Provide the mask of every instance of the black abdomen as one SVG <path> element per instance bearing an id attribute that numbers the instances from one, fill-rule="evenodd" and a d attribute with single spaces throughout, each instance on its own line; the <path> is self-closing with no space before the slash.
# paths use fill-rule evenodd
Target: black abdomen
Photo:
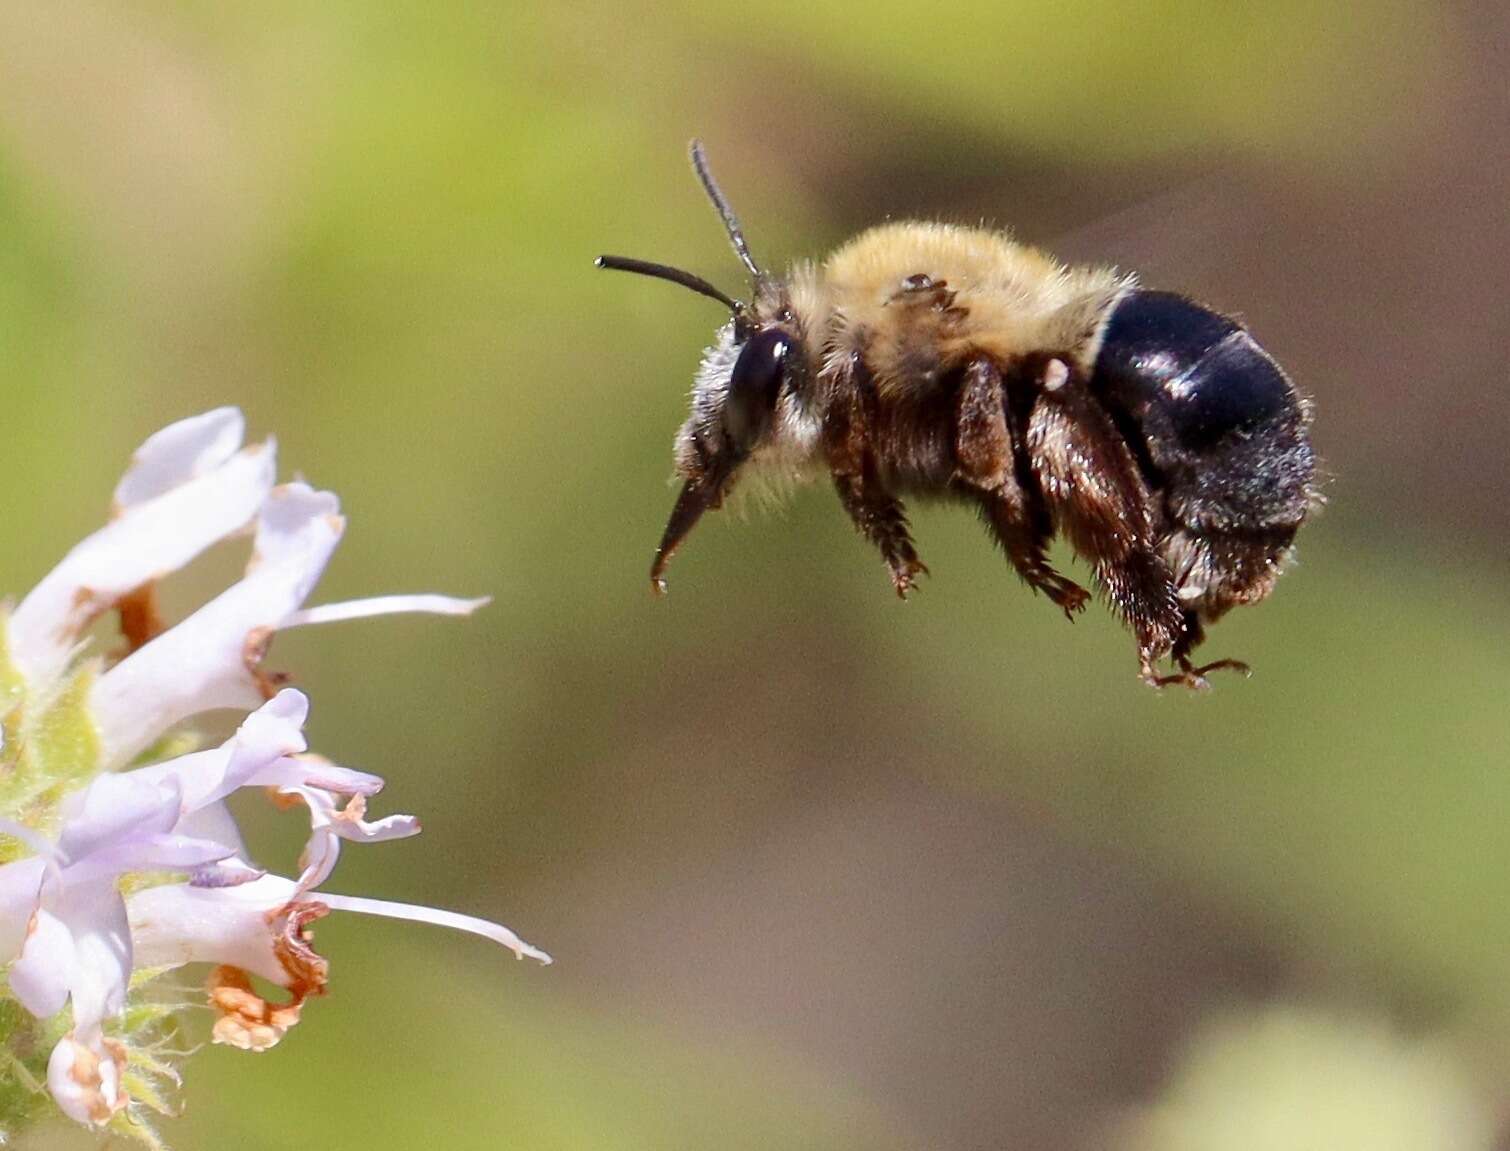
<path id="1" fill-rule="evenodd" d="M 1309 505 L 1315 465 L 1306 433 L 1304 406 L 1289 379 L 1267 352 L 1236 322 L 1175 293 L 1133 290 L 1113 305 L 1095 365 L 1091 388 L 1113 416 L 1155 487 L 1163 489 L 1169 514 L 1181 524 L 1210 531 L 1265 532 L 1297 526 Z"/>

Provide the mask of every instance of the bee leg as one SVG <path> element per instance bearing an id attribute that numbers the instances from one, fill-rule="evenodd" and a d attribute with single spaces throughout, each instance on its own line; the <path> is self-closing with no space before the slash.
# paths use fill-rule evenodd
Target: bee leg
<path id="1" fill-rule="evenodd" d="M 1162 656 L 1179 650 L 1182 657 L 1199 637 L 1179 602 L 1173 577 L 1158 547 L 1158 535 L 1152 519 L 1156 507 L 1131 453 L 1109 417 L 1077 377 L 1059 374 L 1052 388 L 1039 391 L 1028 413 L 1026 443 L 1032 469 L 1053 520 L 1064 530 L 1078 554 L 1090 563 L 1114 610 L 1129 624 L 1137 640 L 1142 679 L 1158 687 L 1174 681 L 1195 688 L 1203 685 L 1200 670 L 1189 666 L 1186 657 L 1177 676 L 1159 677 L 1152 666 Z"/>
<path id="2" fill-rule="evenodd" d="M 861 472 L 847 474 L 835 473 L 834 480 L 841 503 L 859 531 L 879 549 L 890 571 L 892 582 L 898 596 L 904 599 L 915 588 L 918 576 L 928 574 L 928 567 L 920 560 L 910 536 L 909 526 L 902 503 L 882 486 L 871 464 Z"/>
<path id="3" fill-rule="evenodd" d="M 1044 549 L 1051 535 L 1033 523 L 1034 516 L 1001 491 L 987 492 L 976 492 L 983 520 L 1021 578 L 1036 592 L 1041 592 L 1072 622 L 1091 600 L 1091 593 L 1057 571 L 1047 560 Z"/>
<path id="4" fill-rule="evenodd" d="M 956 477 L 978 500 L 983 520 L 1025 583 L 1043 594 L 1072 620 L 1090 599 L 1090 593 L 1056 571 L 1046 559 L 1045 548 L 1052 534 L 1052 526 L 1028 468 L 1022 436 L 1014 436 L 1009 424 L 1001 374 L 992 361 L 980 357 L 968 364 L 957 401 L 954 440 Z"/>
<path id="5" fill-rule="evenodd" d="M 918 576 L 929 572 L 919 557 L 912 541 L 903 503 L 885 487 L 870 443 L 864 405 L 858 393 L 864 392 L 863 382 L 855 399 L 846 404 L 837 404 L 829 413 L 824 430 L 826 452 L 839 500 L 859 532 L 879 549 L 888 568 L 895 591 L 903 599 L 915 588 Z"/>
<path id="6" fill-rule="evenodd" d="M 1159 677 L 1148 667 L 1143 668 L 1143 678 L 1155 686 L 1178 684 L 1201 690 L 1209 689 L 1209 683 L 1205 678 L 1208 673 L 1217 670 L 1233 670 L 1247 677 L 1252 675 L 1248 664 L 1236 659 L 1220 659 L 1197 667 L 1190 659 L 1190 651 L 1205 639 L 1204 630 L 1196 614 L 1187 610 L 1184 614 L 1185 630 L 1172 649 L 1170 657 L 1179 669 L 1178 674 Z"/>

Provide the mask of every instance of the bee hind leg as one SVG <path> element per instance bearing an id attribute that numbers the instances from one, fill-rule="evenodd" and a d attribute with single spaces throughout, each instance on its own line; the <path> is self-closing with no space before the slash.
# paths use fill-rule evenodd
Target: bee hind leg
<path id="1" fill-rule="evenodd" d="M 1052 524 L 1027 464 L 1025 444 L 1011 426 L 1001 372 L 990 359 L 980 357 L 968 363 L 957 400 L 954 437 L 956 481 L 976 498 L 983 521 L 1022 579 L 1036 591 L 1041 592 L 1071 620 L 1090 601 L 1090 593 L 1055 570 L 1047 559 L 1045 550 L 1052 533 Z"/>
<path id="2" fill-rule="evenodd" d="M 1198 617 L 1192 612 L 1184 612 L 1184 630 L 1170 652 L 1170 658 L 1178 669 L 1175 674 L 1161 675 L 1154 670 L 1151 653 L 1144 653 L 1141 662 L 1140 678 L 1156 688 L 1178 685 L 1197 690 L 1209 690 L 1210 685 L 1206 677 L 1209 672 L 1220 670 L 1232 670 L 1246 677 L 1251 676 L 1251 667 L 1243 661 L 1226 658 L 1195 666 L 1190 658 L 1190 651 L 1204 640 L 1204 630 Z"/>
<path id="3" fill-rule="evenodd" d="M 1161 551 L 1158 525 L 1159 505 L 1143 479 L 1133 455 L 1111 419 L 1077 375 L 1060 372 L 1051 388 L 1046 384 L 1031 401 L 1025 436 L 1033 472 L 1050 513 L 1080 556 L 1091 564 L 1110 606 L 1130 627 L 1137 642 L 1141 678 L 1154 687 L 1181 685 L 1198 690 L 1207 686 L 1204 672 L 1231 665 L 1227 660 L 1199 668 L 1190 661 L 1188 652 L 1204 638 L 1198 617 L 1180 604 L 1172 572 Z M 1177 667 L 1175 674 L 1161 676 L 1154 664 L 1167 656 Z"/>

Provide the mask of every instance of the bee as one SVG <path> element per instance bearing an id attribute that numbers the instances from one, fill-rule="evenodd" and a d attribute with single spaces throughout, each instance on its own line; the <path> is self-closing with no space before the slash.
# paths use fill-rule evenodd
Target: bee
<path id="1" fill-rule="evenodd" d="M 1142 288 L 1134 277 L 1105 267 L 1070 267 L 997 231 L 938 223 L 895 222 L 865 230 L 818 265 L 798 264 L 783 279 L 757 265 L 731 206 L 712 175 L 701 142 L 691 142 L 691 163 L 752 283 L 748 301 L 734 298 L 691 272 L 638 259 L 602 255 L 597 266 L 668 280 L 719 302 L 731 313 L 702 357 L 692 390 L 690 415 L 675 437 L 675 463 L 682 485 L 649 571 L 653 589 L 664 593 L 666 564 L 700 519 L 750 473 L 830 474 L 841 504 L 859 532 L 879 550 L 897 594 L 905 598 L 928 569 L 918 556 L 901 496 L 941 497 L 973 508 L 1020 577 L 1073 620 L 1091 594 L 1051 566 L 1045 549 L 1060 534 L 1090 569 L 1096 586 L 1134 635 L 1143 682 L 1204 689 L 1213 669 L 1249 670 L 1240 660 L 1191 661 L 1208 625 L 1234 607 L 1267 597 L 1289 559 L 1295 534 L 1319 499 L 1309 434 L 1310 404 L 1243 324 L 1177 293 Z"/>

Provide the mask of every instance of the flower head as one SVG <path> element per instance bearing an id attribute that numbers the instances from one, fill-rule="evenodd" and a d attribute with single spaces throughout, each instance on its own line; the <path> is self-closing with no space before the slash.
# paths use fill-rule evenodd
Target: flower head
<path id="1" fill-rule="evenodd" d="M 309 753 L 303 731 L 309 700 L 262 666 L 270 642 L 279 629 L 398 612 L 468 614 L 487 601 L 430 595 L 396 596 L 304 607 L 345 528 L 336 497 L 299 482 L 275 487 L 273 442 L 244 447 L 240 412 L 221 409 L 167 427 L 144 443 L 116 490 L 112 522 L 75 547 L 0 624 L 0 832 L 17 846 L 0 850 L 0 953 L 11 997 L 38 1022 L 68 1017 L 46 1059 L 45 1084 L 61 1111 L 83 1124 L 118 1124 L 138 1135 L 131 1086 L 159 1064 L 121 1024 L 136 973 L 209 963 L 215 1040 L 254 1051 L 272 1046 L 298 1020 L 303 1002 L 326 988 L 328 964 L 312 947 L 310 925 L 333 910 L 426 921 L 478 934 L 544 963 L 550 958 L 499 925 L 442 910 L 325 893 L 343 842 L 373 842 L 418 834 L 413 816 L 368 817 L 367 806 L 384 781 Z M 309 819 L 309 836 L 293 878 L 270 874 L 250 862 L 224 799 L 244 787 L 259 787 Z M 175 626 L 167 627 L 155 611 L 154 584 L 214 543 L 249 527 L 255 536 L 243 578 Z M 178 724 L 210 709 L 250 711 L 234 735 L 219 747 L 165 758 L 150 751 Z M 118 611 L 127 649 L 111 666 L 81 651 L 85 630 L 100 614 Z M 19 1074 L 34 1036 L 0 1035 L 1 1049 Z M 271 1004 L 254 989 L 253 975 L 285 990 L 288 1000 Z"/>

